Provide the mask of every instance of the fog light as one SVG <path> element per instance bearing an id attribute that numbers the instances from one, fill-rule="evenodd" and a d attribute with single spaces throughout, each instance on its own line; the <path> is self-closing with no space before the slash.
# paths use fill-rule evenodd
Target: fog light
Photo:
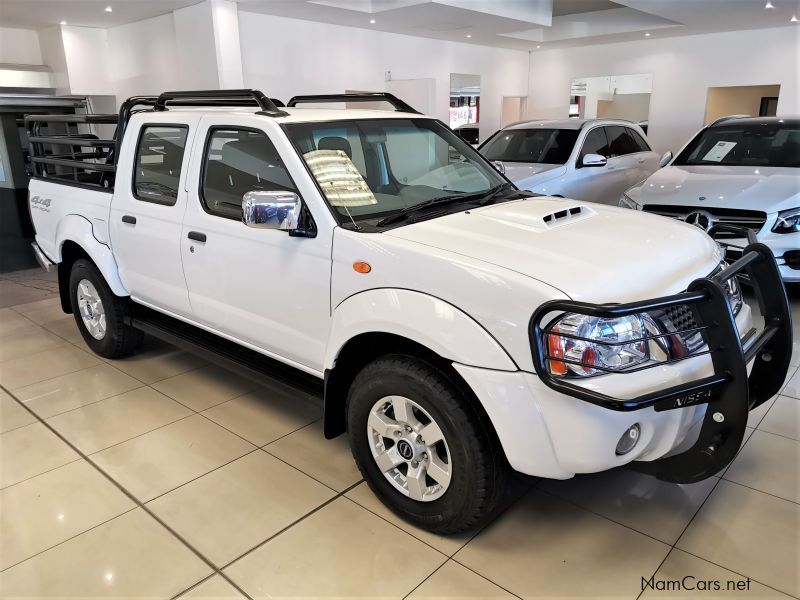
<path id="1" fill-rule="evenodd" d="M 640 427 L 638 423 L 636 423 L 629 428 L 621 437 L 616 447 L 616 454 L 621 456 L 630 452 L 636 445 L 640 437 Z"/>

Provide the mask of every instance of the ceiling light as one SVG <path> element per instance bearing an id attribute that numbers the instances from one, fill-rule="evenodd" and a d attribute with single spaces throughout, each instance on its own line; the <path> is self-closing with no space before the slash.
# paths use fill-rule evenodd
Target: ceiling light
<path id="1" fill-rule="evenodd" d="M 775 8 L 771 1 L 768 0 L 766 3 L 764 8 L 767 9 L 773 9 Z"/>
<path id="2" fill-rule="evenodd" d="M 472 36 L 471 34 L 467 34 L 466 36 L 467 38 L 471 38 Z"/>
<path id="3" fill-rule="evenodd" d="M 376 22 L 376 20 L 374 19 L 370 19 L 370 24 L 375 24 Z"/>
<path id="4" fill-rule="evenodd" d="M 63 20 L 61 22 L 60 20 L 60 25 L 67 25 L 67 21 Z"/>
<path id="5" fill-rule="evenodd" d="M 106 6 L 104 10 L 104 11 L 109 13 L 112 12 L 113 12 L 113 10 L 111 6 Z"/>
<path id="6" fill-rule="evenodd" d="M 538 45 L 537 44 L 536 49 L 540 49 L 541 47 L 542 46 Z"/>
<path id="7" fill-rule="evenodd" d="M 645 32 L 645 37 L 650 37 L 651 35 L 651 33 L 647 32 L 646 34 Z"/>
<path id="8" fill-rule="evenodd" d="M 793 15 L 790 20 L 790 22 L 798 22 L 798 17 L 795 15 Z"/>

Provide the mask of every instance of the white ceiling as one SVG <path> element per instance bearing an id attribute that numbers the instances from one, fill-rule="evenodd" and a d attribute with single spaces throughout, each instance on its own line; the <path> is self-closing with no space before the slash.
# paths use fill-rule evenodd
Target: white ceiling
<path id="1" fill-rule="evenodd" d="M 772 0 L 773 9 L 766 9 L 764 0 L 239 0 L 240 10 L 466 43 L 524 50 L 544 49 L 651 38 L 784 26 L 797 27 L 800 37 L 800 23 L 790 23 L 791 15 L 800 15 L 800 0 Z M 74 26 L 109 27 L 168 13 L 178 8 L 198 3 L 199 0 L 0 0 L 0 25 L 37 28 L 55 25 L 64 20 Z M 105 12 L 104 7 L 111 5 L 113 12 Z"/>

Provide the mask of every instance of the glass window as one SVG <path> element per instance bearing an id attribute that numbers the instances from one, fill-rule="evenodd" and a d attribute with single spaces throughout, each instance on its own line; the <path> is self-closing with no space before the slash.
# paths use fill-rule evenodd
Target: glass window
<path id="1" fill-rule="evenodd" d="M 146 126 L 142 128 L 136 158 L 134 178 L 134 195 L 137 199 L 167 205 L 174 205 L 177 199 L 181 169 L 188 130 L 188 126 L 171 125 L 169 126 Z"/>
<path id="2" fill-rule="evenodd" d="M 288 124 L 284 127 L 320 187 L 328 203 L 338 215 L 342 225 L 365 230 L 374 230 L 378 222 L 404 209 L 461 195 L 487 193 L 507 183 L 494 168 L 483 160 L 471 146 L 439 122 L 431 119 L 408 119 L 399 118 Z"/>
<path id="3" fill-rule="evenodd" d="M 611 156 L 622 156 L 639 152 L 640 151 L 638 145 L 631 134 L 632 130 L 629 128 L 621 126 L 606 126 Z"/>
<path id="4" fill-rule="evenodd" d="M 607 158 L 611 155 L 608 145 L 608 140 L 605 132 L 605 128 L 601 127 L 597 127 L 589 131 L 585 139 L 581 154 L 581 159 L 588 154 L 597 154 Z"/>
<path id="5" fill-rule="evenodd" d="M 641 135 L 636 131 L 632 129 L 628 128 L 628 132 L 633 138 L 634 142 L 635 142 L 639 152 L 647 152 L 652 150 L 649 145 Z"/>
<path id="6" fill-rule="evenodd" d="M 206 145 L 206 154 L 200 196 L 205 209 L 211 214 L 232 219 L 241 220 L 242 214 L 242 200 L 245 193 L 253 190 L 274 191 L 297 191 L 276 149 L 265 133 L 258 131 L 230 128 L 215 128 L 211 132 Z"/>
<path id="7" fill-rule="evenodd" d="M 481 153 L 490 160 L 513 162 L 556 164 L 565 164 L 571 154 L 578 136 L 579 130 L 561 129 L 511 129 L 500 132 L 490 139 L 481 149 Z"/>
<path id="8" fill-rule="evenodd" d="M 800 121 L 786 119 L 781 122 L 779 120 L 743 123 L 732 122 L 724 125 L 708 128 L 701 132 L 676 159 L 675 165 L 716 165 L 741 166 L 800 167 Z"/>

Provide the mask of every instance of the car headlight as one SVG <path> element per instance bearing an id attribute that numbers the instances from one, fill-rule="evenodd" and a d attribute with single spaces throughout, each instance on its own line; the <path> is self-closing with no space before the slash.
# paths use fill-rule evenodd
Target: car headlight
<path id="1" fill-rule="evenodd" d="M 773 232 L 781 234 L 790 233 L 795 233 L 800 232 L 800 207 L 779 212 L 776 222 L 772 229 Z"/>
<path id="2" fill-rule="evenodd" d="M 637 202 L 629 196 L 626 191 L 621 197 L 618 204 L 619 208 L 626 208 L 634 210 L 641 210 L 642 206 Z"/>
<path id="3" fill-rule="evenodd" d="M 650 361 L 649 343 L 643 339 L 656 330 L 648 314 L 634 315 L 617 318 L 603 318 L 571 313 L 567 313 L 561 317 L 549 328 L 550 332 L 547 336 L 550 375 L 565 377 L 587 377 L 612 372 L 620 372 Z"/>

